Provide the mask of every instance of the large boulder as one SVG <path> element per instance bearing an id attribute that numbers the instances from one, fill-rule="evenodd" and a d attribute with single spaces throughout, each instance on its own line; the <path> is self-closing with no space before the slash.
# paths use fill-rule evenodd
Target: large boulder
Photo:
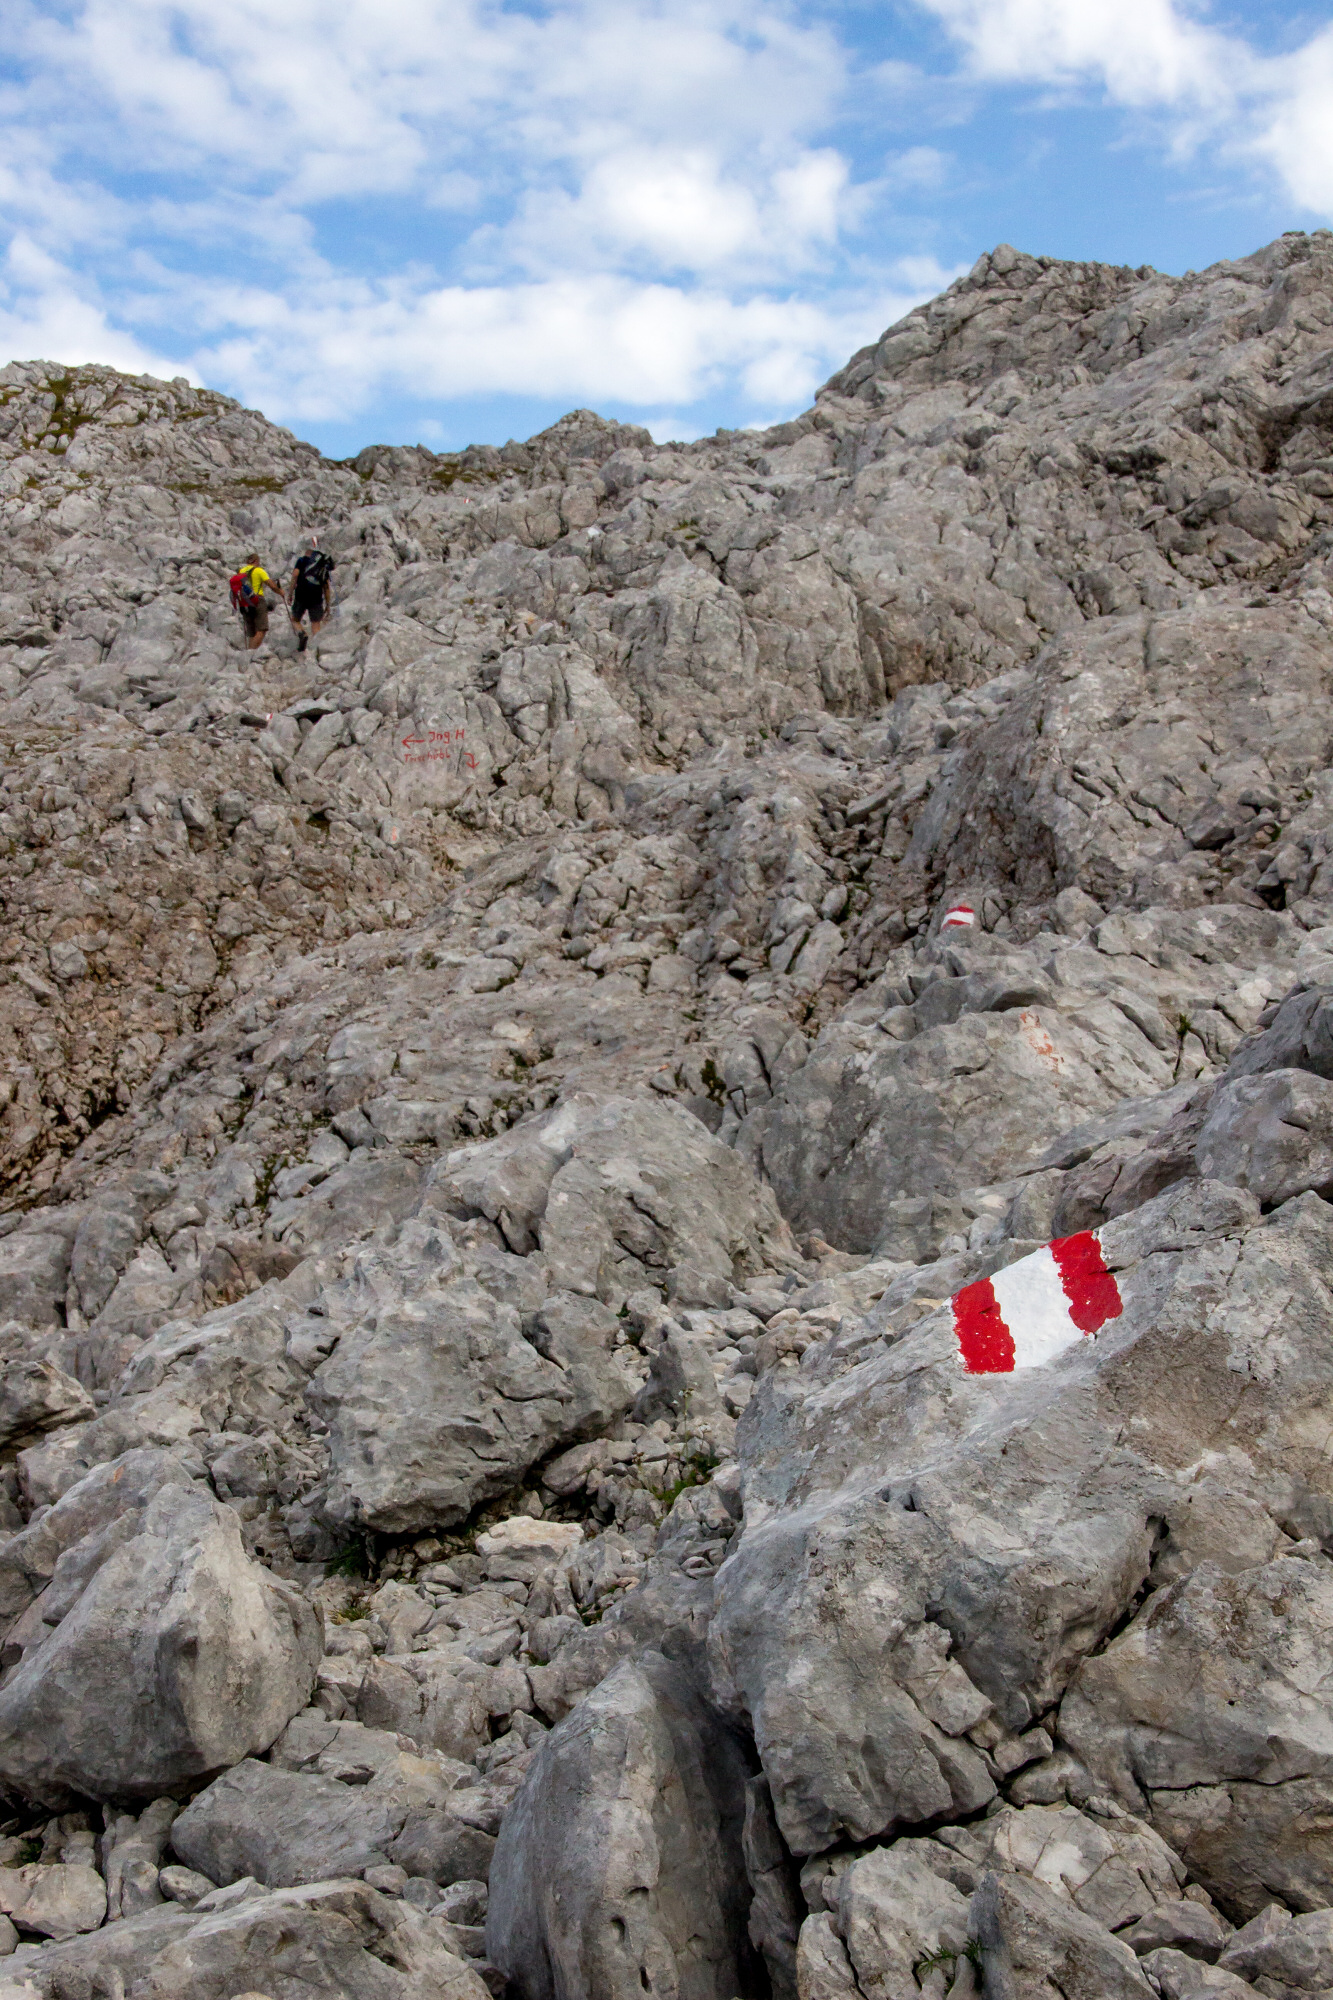
<path id="1" fill-rule="evenodd" d="M 717 1698 L 751 1723 L 787 1845 L 802 1855 L 924 1821 L 959 1818 L 984 1805 L 994 1789 L 981 1749 L 1047 1713 L 1084 1660 L 1133 1605 L 1157 1558 L 1169 1577 L 1209 1560 L 1265 1562 L 1292 1532 L 1330 1524 L 1330 1474 L 1317 1437 L 1333 1380 L 1325 1275 L 1333 1268 L 1333 1210 L 1309 1194 L 1260 1222 L 1252 1196 L 1207 1181 L 1186 1182 L 1102 1230 L 1099 1248 L 1119 1305 L 1094 1334 L 1075 1330 L 1066 1300 L 1048 1320 L 1049 1252 L 994 1281 L 1013 1306 L 1016 1367 L 974 1373 L 959 1335 L 971 1322 L 961 1305 L 930 1312 L 891 1344 L 833 1343 L 824 1361 L 764 1381 L 739 1426 L 746 1520 L 720 1573 L 709 1641 Z M 1317 1839 L 1310 1824 L 1291 1835 L 1300 1845 Z M 1066 1335 L 1042 1348 L 1057 1319 Z"/>
<path id="2" fill-rule="evenodd" d="M 1009 1992 L 1017 2000 L 1114 2000 L 1150 2000 L 1153 1991 L 1131 1948 L 1047 1885 L 1019 1874 L 988 1874 L 971 1898 L 970 1928 L 979 1953 L 982 1993 Z"/>
<path id="3" fill-rule="evenodd" d="M 1326 985 L 1301 985 L 1284 999 L 1266 1028 L 1245 1040 L 1233 1054 L 1228 1065 L 1228 1078 L 1255 1075 L 1277 1069 L 1297 1068 L 1327 1079 L 1333 1079 L 1333 994 Z"/>
<path id="4" fill-rule="evenodd" d="M 0 1781 L 10 1790 L 47 1804 L 62 1805 L 72 1794 L 102 1798 L 153 1798 L 265 1750 L 308 1698 L 322 1648 L 319 1618 L 300 1591 L 248 1559 L 236 1514 L 195 1487 L 167 1480 L 144 1501 L 66 1548 L 47 1586 L 24 1614 L 35 1626 L 21 1659 L 0 1693 Z"/>
<path id="5" fill-rule="evenodd" d="M 29 1442 L 36 1435 L 95 1415 L 94 1401 L 86 1389 L 34 1343 L 28 1331 L 14 1321 L 0 1328 L 0 1448 L 10 1448 Z"/>
<path id="6" fill-rule="evenodd" d="M 643 1993 L 679 1993 L 684 2000 L 727 2000 L 749 1990 L 754 1967 L 745 1926 L 750 1895 L 740 1858 L 747 1772 L 743 1744 L 709 1711 L 681 1670 L 650 1652 L 619 1667 L 545 1740 L 502 1827 L 491 1872 L 487 1951 L 524 2000 L 638 2000 Z"/>
<path id="7" fill-rule="evenodd" d="M 465 1762 L 472 1759 L 493 1734 L 492 1723 L 531 1707 L 532 1696 L 527 1674 L 511 1660 L 495 1665 L 471 1657 L 464 1643 L 377 1657 L 363 1680 L 356 1702 L 359 1721 L 373 1729 L 394 1731 L 424 1746 Z"/>
<path id="8" fill-rule="evenodd" d="M 1299 1068 L 1280 1068 L 1226 1080 L 1213 1095 L 1196 1144 L 1195 1157 L 1200 1174 L 1248 1188 L 1266 1207 L 1279 1204 L 1308 1189 L 1326 1191 L 1333 1182 L 1333 1082 Z"/>
<path id="9" fill-rule="evenodd" d="M 748 1139 L 791 1222 L 850 1252 L 872 1253 L 891 1224 L 891 1204 L 899 1197 L 957 1193 L 1032 1168 L 1053 1135 L 1109 1109 L 1115 1100 L 1165 1088 L 1172 1076 L 1157 1046 L 1108 1001 L 1083 1001 L 1076 1014 L 1037 997 L 1039 980 L 1006 980 L 984 973 L 935 981 L 912 1009 L 924 1022 L 903 1041 L 851 1020 L 828 1026 L 775 1105 L 752 1114 Z M 924 1013 L 925 1004 L 948 988 L 950 1007 L 968 1006 L 954 1018 Z"/>
<path id="10" fill-rule="evenodd" d="M 462 1520 L 482 1501 L 510 1488 L 532 1464 L 555 1449 L 608 1425 L 627 1410 L 642 1378 L 615 1317 L 594 1301 L 556 1295 L 525 1325 L 517 1309 L 464 1275 L 444 1224 L 415 1220 L 404 1226 L 393 1249 L 365 1252 L 336 1311 L 344 1328 L 334 1354 L 313 1374 L 306 1394 L 330 1429 L 331 1472 L 325 1506 L 329 1519 L 342 1526 L 400 1533 Z"/>
<path id="11" fill-rule="evenodd" d="M 950 1829 L 938 1839 L 907 1838 L 841 1861 L 819 1884 L 827 1911 L 816 1910 L 803 1925 L 797 1955 L 800 2000 L 913 2000 L 933 1980 L 939 1993 L 1007 1993 L 1051 1999 L 1052 1994 L 1145 1996 L 1151 1991 L 1130 1948 L 1113 1937 L 1106 1927 L 1128 1903 L 1152 1909 L 1155 1890 L 1177 1895 L 1170 1857 L 1160 1843 L 1126 1830 L 1119 1839 L 1075 1811 L 1051 1814 L 1009 1813 L 967 1829 Z"/>
<path id="12" fill-rule="evenodd" d="M 14 1624 L 50 1586 L 58 1565 L 83 1545 L 105 1555 L 108 1535 L 120 1542 L 139 1532 L 143 1511 L 156 1493 L 167 1486 L 186 1493 L 192 1489 L 191 1477 L 174 1456 L 160 1449 L 133 1450 L 87 1472 L 57 1500 L 37 1511 L 28 1526 L 0 1545 L 0 1626 L 6 1630 L 6 1665 L 21 1654 L 28 1637 L 14 1634 Z M 30 1636 L 43 1637 L 40 1619 L 29 1622 Z"/>
<path id="13" fill-rule="evenodd" d="M 395 1844 L 410 1819 L 436 1815 L 443 1808 L 453 1787 L 437 1761 L 402 1751 L 383 1759 L 367 1783 L 349 1784 L 313 1771 L 287 1770 L 251 1759 L 243 1760 L 194 1798 L 173 1826 L 171 1838 L 177 1857 L 215 1882 L 226 1884 L 248 1875 L 270 1887 L 288 1887 L 349 1875 L 396 1861 Z"/>
<path id="14" fill-rule="evenodd" d="M 798 1989 L 804 1996 L 812 1987 L 875 1995 L 878 2000 L 908 2000 L 919 1990 L 915 1970 L 922 1962 L 947 1965 L 951 1975 L 969 1944 L 969 1897 L 948 1876 L 948 1856 L 929 1841 L 903 1840 L 890 1847 L 872 1849 L 823 1886 L 831 1915 L 815 1914 L 804 1924 L 798 1954 Z M 815 1965 L 822 1966 L 823 1979 L 812 1977 Z"/>
<path id="15" fill-rule="evenodd" d="M 1229 1938 L 1217 1961 L 1224 1970 L 1253 1984 L 1263 1979 L 1266 1993 L 1278 1988 L 1286 1994 L 1327 1991 L 1333 1984 L 1333 1909 L 1325 1907 L 1293 1916 L 1278 1904 L 1271 1904 Z"/>
<path id="16" fill-rule="evenodd" d="M 662 1284 L 679 1265 L 716 1280 L 739 1283 L 765 1269 L 795 1263 L 796 1251 L 772 1193 L 731 1149 L 717 1141 L 697 1118 L 677 1104 L 644 1098 L 615 1098 L 599 1105 L 578 1098 L 500 1138 L 450 1153 L 437 1178 L 439 1192 L 461 1214 L 483 1214 L 502 1229 L 512 1248 L 526 1253 L 540 1243 L 556 1287 L 616 1302 L 645 1283 Z"/>
<path id="17" fill-rule="evenodd" d="M 123 1993 L 126 2000 L 229 2000 L 241 1994 L 271 1996 L 276 2000 L 305 1993 L 346 1996 L 346 2000 L 488 2000 L 485 1984 L 457 1951 L 457 1933 L 404 1901 L 385 1897 L 361 1881 L 344 1879 L 236 1898 L 205 1899 L 216 1906 L 190 1910 L 174 1903 L 125 1920 L 90 1937 L 52 1945 L 22 1966 L 21 1976 L 39 2000 L 84 2000 L 89 1994 Z"/>
<path id="18" fill-rule="evenodd" d="M 362 1800 L 360 1825 L 380 1839 L 390 1860 L 411 1874 L 445 1885 L 460 1880 L 486 1880 L 495 1843 L 493 1837 L 464 1816 L 476 1800 L 476 1770 L 439 1752 L 422 1753 L 410 1738 L 348 1720 L 331 1721 L 313 1707 L 296 1717 L 269 1754 L 275 1769 L 337 1782 L 342 1791 Z M 349 1810 L 345 1799 L 337 1802 L 344 1813 Z M 322 1836 L 316 1827 L 315 1845 Z"/>
<path id="19" fill-rule="evenodd" d="M 1333 1702 L 1323 1685 L 1333 1661 L 1333 1571 L 1323 1557 L 1287 1556 L 1234 1574 L 1209 1561 L 1159 1593 L 1112 1644 L 1080 1667 L 1061 1708 L 1060 1733 L 1097 1779 L 1152 1821 L 1227 1912 L 1239 1920 L 1251 1918 L 1277 1896 L 1296 1909 L 1313 1910 L 1333 1902 L 1333 1856 L 1319 1831 L 1333 1807 Z"/>
<path id="20" fill-rule="evenodd" d="M 40 1227 L 45 1218 L 39 1212 L 29 1227 L 21 1226 L 0 1240 L 0 1320 L 14 1320 L 33 1328 L 52 1328 L 60 1325 L 68 1281 L 70 1243 L 68 1235 Z"/>

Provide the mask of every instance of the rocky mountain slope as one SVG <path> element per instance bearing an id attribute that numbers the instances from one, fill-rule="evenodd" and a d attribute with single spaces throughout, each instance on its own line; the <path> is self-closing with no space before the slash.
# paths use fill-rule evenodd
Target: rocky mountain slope
<path id="1" fill-rule="evenodd" d="M 578 411 L 528 443 L 447 455 L 377 447 L 338 465 L 227 399 L 175 383 L 27 362 L 0 371 L 0 1047 L 0 2000 L 482 2000 L 909 2000 L 1298 1999 L 1333 1986 L 1333 611 L 1333 236 L 1321 231 L 1185 279 L 997 252 L 850 362 L 796 422 L 674 447 Z M 305 653 L 280 618 L 261 652 L 243 651 L 225 579 L 250 549 L 284 571 L 312 525 L 336 557 L 334 617 Z"/>

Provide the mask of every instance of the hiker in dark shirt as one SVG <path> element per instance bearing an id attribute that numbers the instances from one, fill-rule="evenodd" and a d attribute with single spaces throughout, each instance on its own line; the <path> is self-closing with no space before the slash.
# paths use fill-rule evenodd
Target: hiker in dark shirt
<path id="1" fill-rule="evenodd" d="M 298 633 L 298 651 L 305 651 L 310 634 L 317 634 L 331 607 L 331 575 L 335 566 L 334 559 L 320 548 L 318 536 L 312 533 L 307 539 L 307 548 L 295 563 L 291 581 L 290 615 Z M 308 616 L 310 623 L 309 635 L 305 630 L 304 621 Z"/>

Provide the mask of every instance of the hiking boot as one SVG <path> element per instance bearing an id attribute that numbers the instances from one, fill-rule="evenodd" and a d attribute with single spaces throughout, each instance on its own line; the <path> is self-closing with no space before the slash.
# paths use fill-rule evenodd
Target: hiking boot
<path id="1" fill-rule="evenodd" d="M 303 653 L 307 648 L 309 639 L 309 635 L 302 630 L 298 635 L 298 652 Z"/>

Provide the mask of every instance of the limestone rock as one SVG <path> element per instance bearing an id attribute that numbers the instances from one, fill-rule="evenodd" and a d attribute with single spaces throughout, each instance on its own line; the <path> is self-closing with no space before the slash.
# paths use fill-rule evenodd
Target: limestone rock
<path id="1" fill-rule="evenodd" d="M 746 1414 L 741 1447 L 746 1473 L 746 1524 L 721 1577 L 709 1644 L 718 1695 L 751 1718 L 782 1832 L 797 1854 L 978 1808 L 994 1788 L 969 1734 L 991 1701 L 1007 1727 L 1018 1732 L 1056 1701 L 1084 1655 L 1136 1599 L 1152 1563 L 1156 1522 L 1184 1511 L 1174 1469 L 1198 1456 L 1230 1408 L 1212 1356 L 1221 1327 L 1237 1357 L 1268 1337 L 1291 1343 L 1302 1362 L 1264 1380 L 1245 1430 L 1257 1473 L 1291 1492 L 1323 1483 L 1315 1461 L 1292 1458 L 1293 1419 L 1327 1366 L 1320 1332 L 1329 1210 L 1310 1195 L 1257 1224 L 1251 1197 L 1211 1182 L 1188 1182 L 1105 1228 L 1101 1243 L 1123 1300 L 1121 1315 L 1044 1366 L 999 1375 L 964 1372 L 950 1309 L 928 1314 L 894 1342 L 823 1383 L 816 1370 L 771 1378 Z M 1281 1331 L 1265 1335 L 1272 1297 L 1282 1296 Z M 1041 1511 L 1042 1528 L 1021 1529 L 1027 1505 Z M 897 1745 L 893 1758 L 867 1754 L 868 1743 Z M 1121 1428 L 1126 1410 L 1136 1417 L 1132 1446 Z"/>
<path id="2" fill-rule="evenodd" d="M 618 1997 L 670 1986 L 720 2000 L 746 1988 L 748 1886 L 739 1859 L 746 1773 L 740 1744 L 707 1711 L 680 1672 L 652 1654 L 621 1667 L 546 1739 L 503 1826 L 491 1874 L 487 1924 L 488 1951 L 526 2000 L 548 2000 L 580 1990 Z"/>
<path id="3" fill-rule="evenodd" d="M 1264 1205 L 1277 1205 L 1306 1190 L 1322 1191 L 1333 1183 L 1333 1083 L 1300 1069 L 1279 1068 L 1225 1082 L 1213 1097 L 1196 1145 L 1196 1160 L 1201 1174 L 1248 1188 Z"/>
<path id="4" fill-rule="evenodd" d="M 498 1991 L 509 1967 L 535 1991 L 716 1990 L 947 2000 L 1321 1993 L 1323 1973 L 1276 1933 L 1326 1909 L 1323 1579 L 1333 1536 L 1327 1451 L 1333 951 L 1333 765 L 1317 724 L 1329 700 L 1333 243 L 1293 231 L 1254 255 L 1181 277 L 997 251 L 858 355 L 790 423 L 669 445 L 581 410 L 505 449 L 371 448 L 341 465 L 222 396 L 101 368 L 18 361 L 0 371 L 0 860 L 0 1374 L 0 1780 L 21 1820 L 0 1869 L 86 1873 L 94 1839 L 109 1921 L 97 1932 L 14 1949 L 5 1982 L 66 2000 L 164 1995 Z M 241 535 L 280 573 L 314 521 L 336 561 L 334 614 L 304 652 L 282 621 L 249 653 L 226 600 Z M 1035 1311 L 1014 1345 L 1035 1366 L 968 1372 L 949 1299 Z M 1078 1334 L 1064 1271 L 1102 1258 L 1122 1310 Z M 265 1888 L 318 1867 L 335 1830 L 381 1882 Z M 431 1917 L 440 1884 L 481 1881 L 500 1869 L 488 1965 L 478 1897 Z M 169 1818 L 197 1828 L 226 1884 L 166 1860 Z M 1230 1919 L 1249 1919 L 1243 1973 L 1209 1958 Z M 102 1802 L 102 1833 L 29 1813 Z"/>
<path id="5" fill-rule="evenodd" d="M 1138 1807 L 1147 1802 L 1155 1824 L 1226 1911 L 1242 1919 L 1255 1915 L 1277 1894 L 1299 1909 L 1316 1909 L 1333 1898 L 1322 1842 L 1312 1829 L 1327 1784 L 1326 1747 L 1333 1718 L 1315 1680 L 1308 1685 L 1296 1662 L 1321 1658 L 1329 1644 L 1333 1578 L 1324 1559 L 1292 1556 L 1229 1574 L 1207 1561 L 1155 1599 L 1103 1653 L 1082 1665 L 1061 1708 L 1061 1731 L 1094 1775 Z"/>
<path id="6" fill-rule="evenodd" d="M 269 1887 L 289 1887 L 363 1873 L 368 1868 L 396 1861 L 395 1842 L 413 1820 L 432 1819 L 444 1806 L 452 1787 L 437 1763 L 402 1752 L 381 1764 L 367 1783 L 349 1784 L 313 1771 L 282 1770 L 249 1758 L 235 1765 L 189 1804 L 172 1829 L 172 1847 L 181 1861 L 222 1885 L 248 1875 Z M 414 1852 L 418 1843 L 414 1830 L 408 1836 Z"/>
<path id="7" fill-rule="evenodd" d="M 314 1976 L 327 1991 L 367 1996 L 367 2000 L 422 2000 L 482 2000 L 488 1989 L 452 1948 L 452 1933 L 402 1901 L 381 1896 L 364 1883 L 343 1880 L 255 1895 L 213 1911 L 186 1910 L 174 1904 L 130 1919 L 97 1936 L 50 1947 L 23 1969 L 41 2000 L 71 2000 L 94 1980 L 119 1979 L 132 2000 L 214 2000 L 217 1995 L 271 1994 Z"/>
<path id="8" fill-rule="evenodd" d="M 460 1521 L 476 1504 L 513 1484 L 537 1459 L 612 1420 L 628 1406 L 639 1378 L 617 1356 L 613 1321 L 593 1310 L 561 1314 L 556 1300 L 536 1319 L 529 1338 L 516 1308 L 461 1274 L 447 1235 L 423 1222 L 405 1228 L 393 1251 L 360 1268 L 346 1312 L 350 1323 L 334 1354 L 312 1376 L 307 1392 L 311 1405 L 330 1426 L 332 1471 L 324 1510 L 336 1523 L 397 1532 Z"/>
<path id="9" fill-rule="evenodd" d="M 11 1789 L 57 1805 L 70 1793 L 107 1797 L 152 1797 L 265 1748 L 306 1700 L 320 1649 L 312 1611 L 300 1594 L 246 1559 L 235 1515 L 203 1495 L 166 1484 L 152 1496 L 127 1539 L 75 1544 L 66 1585 L 58 1573 L 41 1602 L 53 1614 L 46 1635 L 35 1639 L 0 1694 L 0 1775 Z"/>
<path id="10" fill-rule="evenodd" d="M 44 1937 L 64 1938 L 96 1930 L 107 1916 L 107 1887 L 95 1868 L 85 1864 L 59 1862 L 51 1865 L 33 1864 L 16 1869 L 0 1868 L 0 1910 L 22 1929 Z"/>
<path id="11" fill-rule="evenodd" d="M 1326 1908 L 1292 1915 L 1276 1904 L 1269 1905 L 1229 1939 L 1217 1962 L 1225 1971 L 1255 1984 L 1262 1979 L 1288 1991 L 1326 1990 L 1333 1981 L 1333 1912 Z"/>

